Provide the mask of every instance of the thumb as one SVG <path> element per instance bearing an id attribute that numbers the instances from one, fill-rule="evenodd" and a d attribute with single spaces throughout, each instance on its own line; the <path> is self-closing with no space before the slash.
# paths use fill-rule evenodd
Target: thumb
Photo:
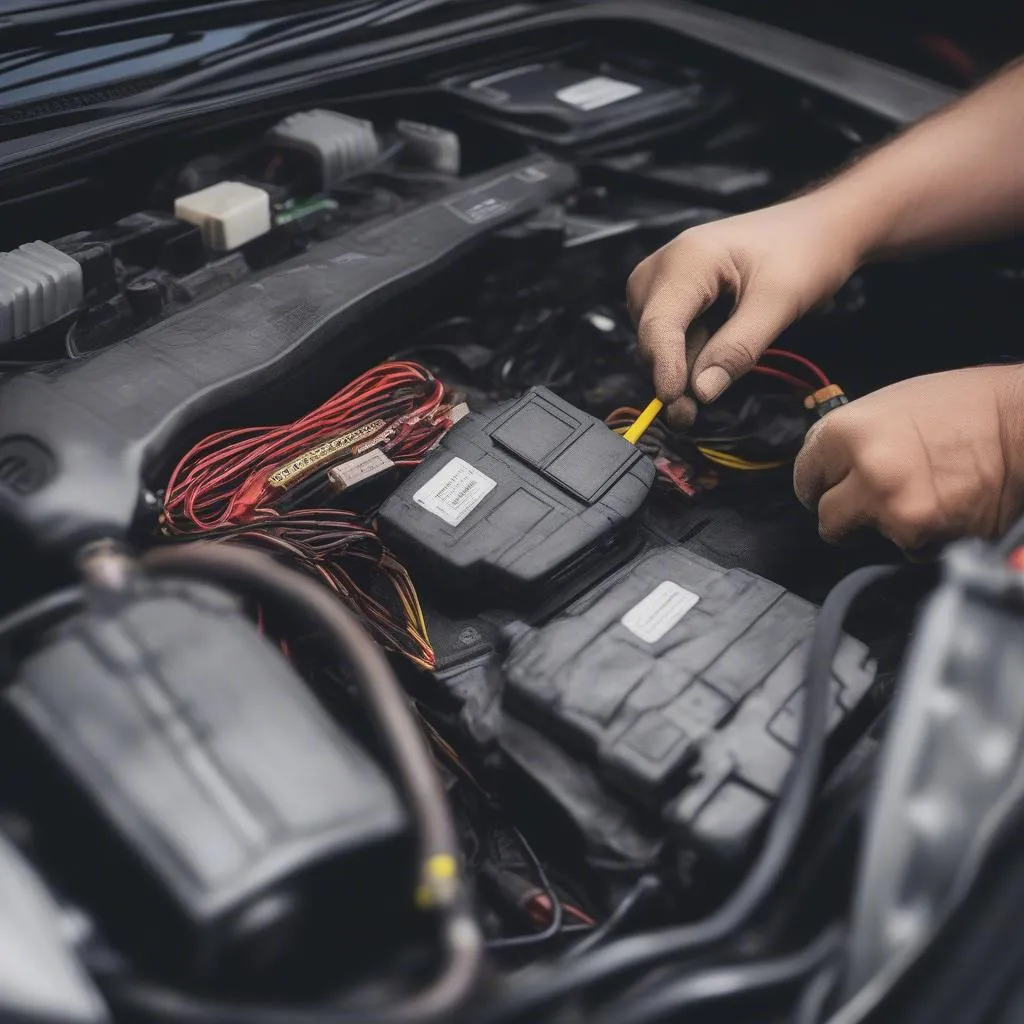
<path id="1" fill-rule="evenodd" d="M 692 376 L 692 391 L 702 403 L 712 402 L 732 383 L 751 369 L 781 332 L 793 322 L 797 314 L 792 302 L 765 289 L 758 289 L 745 294 L 727 321 L 708 341 L 693 365 Z"/>

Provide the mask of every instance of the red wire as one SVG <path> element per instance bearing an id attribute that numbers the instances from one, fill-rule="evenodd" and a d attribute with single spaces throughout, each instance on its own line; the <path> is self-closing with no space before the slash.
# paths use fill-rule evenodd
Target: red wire
<path id="1" fill-rule="evenodd" d="M 406 361 L 380 364 L 349 383 L 325 403 L 291 424 L 218 431 L 199 442 L 179 463 L 169 481 L 164 515 L 170 528 L 190 527 L 204 529 L 247 520 L 267 496 L 267 477 L 272 470 L 322 441 L 379 417 L 396 430 L 383 447 L 403 460 L 419 460 L 449 425 L 442 416 L 434 419 L 444 400 L 443 386 L 420 365 Z"/>
<path id="2" fill-rule="evenodd" d="M 814 385 L 786 372 L 768 367 L 758 365 L 752 368 L 752 372 L 762 375 L 772 377 L 783 381 L 800 389 L 809 391 L 814 389 Z"/>
<path id="3" fill-rule="evenodd" d="M 773 347 L 765 350 L 764 355 L 788 359 L 801 365 L 807 368 L 816 376 L 823 386 L 828 386 L 832 383 L 820 367 L 815 363 L 809 359 L 797 353 L 787 350 Z"/>
<path id="4" fill-rule="evenodd" d="M 594 918 L 577 907 L 571 904 L 563 902 L 563 910 L 568 914 L 584 924 L 593 926 L 597 923 Z"/>

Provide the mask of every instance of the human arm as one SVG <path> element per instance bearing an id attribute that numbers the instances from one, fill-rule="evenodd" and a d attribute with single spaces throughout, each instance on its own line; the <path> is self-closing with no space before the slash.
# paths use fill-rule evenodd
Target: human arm
<path id="1" fill-rule="evenodd" d="M 775 206 L 690 229 L 643 261 L 631 275 L 626 294 L 637 327 L 641 351 L 652 364 L 656 391 L 676 423 L 692 422 L 697 400 L 711 402 L 736 378 L 749 370 L 784 327 L 834 293 L 854 270 L 867 261 L 1006 233 L 1024 224 L 1024 65 L 1012 65 L 982 87 L 884 145 L 810 193 Z M 731 316 L 704 345 L 692 328 L 696 319 L 723 293 L 735 300 Z"/>

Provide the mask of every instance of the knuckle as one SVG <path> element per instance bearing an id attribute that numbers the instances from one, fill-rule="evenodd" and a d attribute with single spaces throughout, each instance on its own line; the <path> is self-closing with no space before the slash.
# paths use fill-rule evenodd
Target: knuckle
<path id="1" fill-rule="evenodd" d="M 821 539 L 826 543 L 833 545 L 837 544 L 842 538 L 842 532 L 837 524 L 833 522 L 829 522 L 823 519 L 819 519 L 818 532 Z"/>
<path id="2" fill-rule="evenodd" d="M 717 269 L 721 259 L 720 247 L 715 244 L 714 240 L 701 233 L 701 228 L 692 228 L 682 233 L 671 243 L 667 254 L 671 261 L 675 272 L 696 273 L 706 275 L 712 270 Z"/>
<path id="3" fill-rule="evenodd" d="M 906 473 L 901 467 L 900 462 L 886 446 L 870 446 L 856 453 L 855 461 L 858 472 L 867 489 L 880 498 L 890 500 L 895 499 L 902 491 L 906 482 Z"/>
<path id="4" fill-rule="evenodd" d="M 885 534 L 903 550 L 911 551 L 924 547 L 936 534 L 938 525 L 936 521 L 935 510 L 929 505 L 918 500 L 895 503 L 882 518 Z"/>
<path id="5" fill-rule="evenodd" d="M 717 343 L 712 338 L 705 350 L 704 358 L 706 362 L 722 366 L 733 378 L 743 375 L 755 365 L 758 357 L 740 339 L 720 339 Z"/>

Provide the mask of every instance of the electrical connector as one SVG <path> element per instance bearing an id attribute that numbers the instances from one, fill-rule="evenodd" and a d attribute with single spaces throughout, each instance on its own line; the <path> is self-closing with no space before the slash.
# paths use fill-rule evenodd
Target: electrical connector
<path id="1" fill-rule="evenodd" d="M 804 404 L 807 409 L 814 412 L 817 417 L 821 418 L 838 407 L 847 404 L 849 400 L 839 385 L 830 384 L 813 392 L 805 397 Z"/>
<path id="2" fill-rule="evenodd" d="M 214 251 L 229 251 L 269 232 L 271 228 L 270 196 L 265 190 L 238 181 L 223 181 L 204 189 L 175 199 L 175 217 L 201 227 L 206 245 Z"/>

